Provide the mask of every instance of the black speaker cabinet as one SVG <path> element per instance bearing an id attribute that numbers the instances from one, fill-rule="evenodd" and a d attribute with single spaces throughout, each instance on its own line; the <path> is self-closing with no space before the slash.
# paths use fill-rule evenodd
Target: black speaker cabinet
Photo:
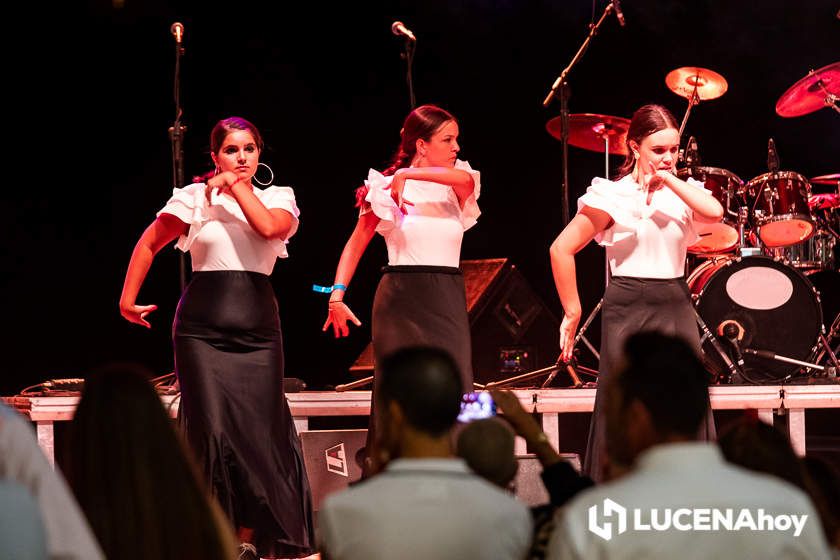
<path id="1" fill-rule="evenodd" d="M 464 275 L 467 305 L 472 339 L 472 361 L 475 381 L 482 384 L 507 378 L 554 364 L 559 353 L 559 321 L 536 294 L 516 267 L 505 258 L 498 259 L 464 260 L 460 265 Z M 358 375 L 371 375 L 373 370 L 373 352 L 370 343 L 351 368 L 351 372 Z M 544 377 L 524 382 L 519 385 L 536 385 L 542 382 Z"/>
<path id="2" fill-rule="evenodd" d="M 347 430 L 327 430 L 305 431 L 300 433 L 304 461 L 312 492 L 314 510 L 318 512 L 325 497 L 332 493 L 347 488 L 350 482 L 359 480 L 361 476 L 361 453 L 365 446 L 367 429 L 349 429 Z"/>

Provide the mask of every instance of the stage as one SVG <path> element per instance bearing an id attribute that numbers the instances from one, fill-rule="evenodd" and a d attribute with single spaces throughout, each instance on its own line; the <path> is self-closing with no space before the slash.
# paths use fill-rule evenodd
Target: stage
<path id="1" fill-rule="evenodd" d="M 720 385 L 710 387 L 710 399 L 713 410 L 737 410 L 756 409 L 761 420 L 782 427 L 799 456 L 806 455 L 806 431 L 805 412 L 809 409 L 840 409 L 840 383 L 804 385 Z M 561 452 L 565 451 L 559 437 L 561 414 L 592 412 L 596 390 L 587 388 L 554 388 L 550 389 L 515 389 L 514 392 L 526 409 L 540 414 L 543 428 L 553 445 Z M 298 433 L 310 430 L 310 419 L 317 417 L 343 417 L 366 416 L 370 413 L 370 391 L 329 392 L 325 391 L 306 391 L 286 394 Z M 35 424 L 38 441 L 51 463 L 55 460 L 55 436 L 54 423 L 72 419 L 79 396 L 11 396 L 2 399 Z M 179 395 L 162 395 L 162 401 L 172 417 L 176 417 L 179 401 Z M 518 440 L 517 454 L 526 454 L 524 441 Z"/>

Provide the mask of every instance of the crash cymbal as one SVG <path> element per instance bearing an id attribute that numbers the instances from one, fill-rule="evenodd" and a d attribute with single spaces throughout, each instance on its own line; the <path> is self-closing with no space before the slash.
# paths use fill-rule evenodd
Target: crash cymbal
<path id="1" fill-rule="evenodd" d="M 617 155 L 627 155 L 626 136 L 631 121 L 626 118 L 597 114 L 582 113 L 569 115 L 569 130 L 568 141 L 570 145 L 589 150 L 603 153 L 605 149 L 605 138 L 609 137 L 609 153 Z M 546 129 L 555 139 L 562 140 L 561 116 L 549 120 L 546 125 Z"/>
<path id="2" fill-rule="evenodd" d="M 708 69 L 697 67 L 682 67 L 669 72 L 665 78 L 666 86 L 675 93 L 690 100 L 695 91 L 699 100 L 706 100 L 715 99 L 723 95 L 728 89 L 727 81 L 720 74 Z"/>
<path id="3" fill-rule="evenodd" d="M 831 100 L 832 96 L 840 95 L 840 61 L 811 72 L 788 89 L 779 99 L 776 104 L 776 113 L 783 117 L 798 117 L 816 111 L 826 106 L 826 99 Z"/>
<path id="4" fill-rule="evenodd" d="M 809 180 L 811 184 L 835 185 L 840 183 L 840 173 L 831 174 L 814 177 Z"/>

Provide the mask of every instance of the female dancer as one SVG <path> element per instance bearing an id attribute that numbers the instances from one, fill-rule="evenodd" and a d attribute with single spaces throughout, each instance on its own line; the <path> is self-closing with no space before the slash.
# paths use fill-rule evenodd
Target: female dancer
<path id="1" fill-rule="evenodd" d="M 574 255 L 593 239 L 606 248 L 611 277 L 604 296 L 602 311 L 602 332 L 599 367 L 599 390 L 603 388 L 618 365 L 624 340 L 632 333 L 643 330 L 657 330 L 667 334 L 683 336 L 699 353 L 700 344 L 697 325 L 684 275 L 686 248 L 699 239 L 694 226 L 695 220 L 718 221 L 723 213 L 722 205 L 701 184 L 691 179 L 687 183 L 674 175 L 679 143 L 678 123 L 667 109 L 658 105 L 645 105 L 634 113 L 627 135 L 628 154 L 615 182 L 597 177 L 578 202 L 578 212 L 551 245 L 550 254 L 555 283 L 564 311 L 560 332 L 561 359 L 567 361 L 572 358 L 572 345 L 581 315 L 581 306 L 577 289 Z M 603 480 L 606 461 L 604 454 L 603 391 L 598 390 L 585 461 L 585 470 L 595 480 Z"/>
<path id="2" fill-rule="evenodd" d="M 360 212 L 357 224 L 346 244 L 339 261 L 324 330 L 332 326 L 335 337 L 348 336 L 348 321 L 361 325 L 344 301 L 345 292 L 361 256 L 377 231 L 385 238 L 389 258 L 374 298 L 372 318 L 372 340 L 376 365 L 386 356 L 403 347 L 415 345 L 431 345 L 448 351 L 458 364 L 465 392 L 472 390 L 471 344 L 463 277 L 458 269 L 463 232 L 474 225 L 480 213 L 476 201 L 480 192 L 480 174 L 463 161 L 457 160 L 459 125 L 450 113 L 434 105 L 422 105 L 408 114 L 401 131 L 401 142 L 391 166 L 381 173 L 371 169 L 366 184 L 356 192 Z M 372 418 L 367 442 L 374 441 L 372 434 L 375 423 Z M 376 375 L 374 375 L 374 396 L 376 392 Z"/>
<path id="3" fill-rule="evenodd" d="M 138 241 L 128 267 L 120 303 L 120 311 L 127 320 L 150 328 L 147 317 L 157 306 L 136 304 L 136 299 L 147 272 L 160 249 L 177 238 L 177 248 L 191 253 L 194 276 L 180 299 L 174 323 L 175 366 L 182 394 L 181 416 L 186 435 L 221 506 L 239 532 L 243 558 L 310 555 L 314 547 L 310 491 L 299 441 L 283 391 L 283 351 L 277 304 L 269 277 L 277 257 L 287 257 L 286 242 L 297 230 L 299 213 L 292 188 L 271 186 L 264 191 L 251 185 L 264 144 L 257 128 L 245 119 L 233 117 L 219 121 L 211 132 L 210 143 L 216 176 L 177 190 Z"/>

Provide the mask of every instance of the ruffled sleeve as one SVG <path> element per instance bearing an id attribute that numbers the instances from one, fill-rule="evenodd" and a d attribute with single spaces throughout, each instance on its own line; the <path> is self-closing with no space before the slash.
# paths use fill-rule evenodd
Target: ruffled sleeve
<path id="1" fill-rule="evenodd" d="M 260 199 L 266 208 L 271 209 L 276 208 L 285 210 L 291 214 L 292 218 L 292 222 L 291 227 L 285 239 L 273 239 L 269 241 L 272 248 L 279 258 L 288 258 L 288 252 L 286 246 L 289 240 L 296 232 L 298 228 L 300 211 L 296 204 L 296 201 L 293 189 L 289 187 L 270 186 L 259 194 Z"/>
<path id="2" fill-rule="evenodd" d="M 475 225 L 481 212 L 477 204 L 477 199 L 479 198 L 481 186 L 480 179 L 480 172 L 471 168 L 467 161 L 456 160 L 455 169 L 463 170 L 467 172 L 473 177 L 474 183 L 474 189 L 467 199 L 464 203 L 463 207 L 460 211 L 460 219 L 465 231 Z"/>
<path id="3" fill-rule="evenodd" d="M 173 194 L 166 204 L 156 215 L 167 214 L 173 215 L 190 226 L 186 235 L 180 236 L 176 243 L 175 247 L 184 252 L 189 251 L 190 247 L 197 236 L 203 224 L 209 219 L 205 191 L 206 185 L 202 183 L 194 183 L 179 189 L 173 189 Z"/>
<path id="4" fill-rule="evenodd" d="M 378 232 L 383 233 L 401 225 L 403 217 L 403 213 L 391 196 L 389 187 L 393 177 L 384 175 L 373 169 L 370 168 L 368 178 L 364 183 L 368 190 L 365 200 L 370 206 L 370 208 L 380 220 L 376 228 Z"/>
<path id="5" fill-rule="evenodd" d="M 601 210 L 609 214 L 613 221 L 613 225 L 595 236 L 595 241 L 603 246 L 611 246 L 621 241 L 636 235 L 639 217 L 634 211 L 634 203 L 633 198 L 636 188 L 628 185 L 623 181 L 614 182 L 601 178 L 595 177 L 584 195 L 578 199 L 578 213 L 585 206 Z"/>

